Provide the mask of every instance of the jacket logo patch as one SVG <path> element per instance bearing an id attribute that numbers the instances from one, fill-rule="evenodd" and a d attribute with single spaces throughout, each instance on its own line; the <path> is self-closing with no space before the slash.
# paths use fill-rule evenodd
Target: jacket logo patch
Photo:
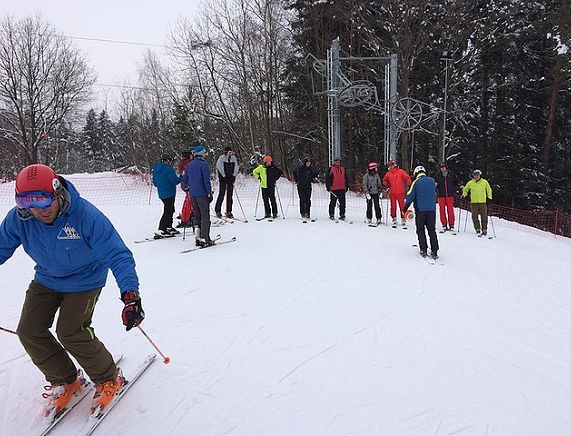
<path id="1" fill-rule="evenodd" d="M 60 232 L 57 237 L 59 239 L 65 240 L 76 239 L 81 239 L 81 237 L 75 229 L 67 223 L 65 225 Z"/>

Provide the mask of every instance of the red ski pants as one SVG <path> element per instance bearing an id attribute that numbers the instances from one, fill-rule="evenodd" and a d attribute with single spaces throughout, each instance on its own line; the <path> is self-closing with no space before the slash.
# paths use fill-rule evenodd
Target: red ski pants
<path id="1" fill-rule="evenodd" d="M 405 194 L 403 193 L 401 194 L 389 194 L 390 204 L 390 212 L 391 218 L 396 218 L 396 211 L 397 201 L 398 203 L 401 214 L 401 218 L 404 208 L 405 198 Z"/>
<path id="2" fill-rule="evenodd" d="M 440 216 L 440 220 L 443 226 L 449 225 L 454 228 L 455 219 L 454 210 L 454 197 L 447 196 L 449 197 L 438 197 L 438 201 Z"/>

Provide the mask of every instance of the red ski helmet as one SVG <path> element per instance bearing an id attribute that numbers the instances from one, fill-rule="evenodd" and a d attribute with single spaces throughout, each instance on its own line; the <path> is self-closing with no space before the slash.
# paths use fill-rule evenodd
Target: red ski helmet
<path id="1" fill-rule="evenodd" d="M 273 160 L 271 156 L 267 155 L 263 157 L 263 163 L 271 163 Z"/>
<path id="2" fill-rule="evenodd" d="M 368 169 L 371 170 L 377 170 L 378 168 L 378 164 L 375 162 L 370 162 L 368 165 Z"/>
<path id="3" fill-rule="evenodd" d="M 61 189 L 61 183 L 59 178 L 55 171 L 46 165 L 40 164 L 32 164 L 21 170 L 16 179 L 15 188 L 16 194 L 21 194 L 27 192 L 41 191 L 54 194 L 58 194 Z"/>

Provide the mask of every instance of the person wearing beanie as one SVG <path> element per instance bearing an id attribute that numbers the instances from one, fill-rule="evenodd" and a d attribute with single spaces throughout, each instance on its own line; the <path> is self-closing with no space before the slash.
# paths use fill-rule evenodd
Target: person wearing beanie
<path id="1" fill-rule="evenodd" d="M 174 168 L 172 167 L 173 157 L 167 154 L 163 154 L 161 161 L 155 164 L 152 174 L 152 180 L 153 184 L 157 189 L 159 198 L 163 203 L 163 213 L 160 220 L 158 229 L 154 234 L 155 239 L 174 236 L 180 232 L 173 227 L 173 217 L 175 210 L 176 186 L 181 182 L 181 177 L 176 175 Z"/>
<path id="2" fill-rule="evenodd" d="M 492 189 L 488 181 L 481 177 L 482 173 L 480 170 L 474 170 L 472 174 L 472 179 L 464 187 L 462 193 L 463 198 L 470 196 L 470 204 L 474 229 L 479 237 L 487 235 L 488 214 L 487 211 L 487 202 L 491 202 L 492 198 Z"/>
<path id="3" fill-rule="evenodd" d="M 375 161 L 368 164 L 368 171 L 364 175 L 362 181 L 362 188 L 365 195 L 367 208 L 366 209 L 366 216 L 367 222 L 370 226 L 372 224 L 373 206 L 375 211 L 376 225 L 380 224 L 382 216 L 379 201 L 382 188 L 382 184 L 380 176 L 377 171 L 378 169 L 378 165 Z"/>
<path id="4" fill-rule="evenodd" d="M 210 237 L 210 228 L 211 224 L 210 217 L 210 204 L 213 199 L 213 194 L 210 179 L 210 171 L 208 163 L 205 159 L 206 149 L 201 145 L 197 145 L 194 150 L 195 157 L 188 165 L 182 179 L 182 185 L 184 189 L 188 189 L 190 193 L 193 207 L 193 221 L 196 228 L 196 245 L 203 247 L 214 245 L 214 241 Z"/>
<path id="5" fill-rule="evenodd" d="M 216 168 L 219 181 L 219 192 L 215 206 L 215 213 L 218 218 L 222 218 L 221 208 L 225 197 L 226 197 L 226 218 L 233 218 L 232 210 L 234 182 L 239 171 L 239 166 L 237 158 L 233 153 L 232 148 L 227 146 L 224 151 L 224 152 L 218 159 L 216 163 Z"/>
<path id="6" fill-rule="evenodd" d="M 457 191 L 463 187 L 455 173 L 448 169 L 448 165 L 443 161 L 439 166 L 439 170 L 435 177 L 435 179 L 437 190 L 440 220 L 443 228 L 441 233 L 449 230 L 453 232 L 455 223 L 454 204 L 454 196 Z"/>
<path id="7" fill-rule="evenodd" d="M 393 223 L 392 222 L 393 227 L 397 227 L 397 222 L 396 207 L 398 202 L 401 213 L 401 223 L 404 227 L 406 224 L 406 218 L 403 213 L 406 209 L 404 208 L 405 194 L 411 183 L 411 179 L 407 173 L 403 170 L 391 159 L 387 164 L 388 171 L 383 178 L 383 185 L 389 188 L 390 213 Z"/>
<path id="8" fill-rule="evenodd" d="M 297 187 L 300 203 L 300 214 L 303 219 L 310 219 L 312 183 L 315 182 L 318 175 L 318 171 L 315 167 L 312 158 L 306 158 L 300 167 L 293 173 L 295 182 L 297 183 Z"/>
<path id="9" fill-rule="evenodd" d="M 95 334 L 92 324 L 94 309 L 107 279 L 109 268 L 113 273 L 123 302 L 122 321 L 128 331 L 142 322 L 145 316 L 141 303 L 138 279 L 133 256 L 108 218 L 92 204 L 81 197 L 74 185 L 46 165 L 34 164 L 22 169 L 15 180 L 15 207 L 9 211 L 0 226 L 0 265 L 5 263 L 20 245 L 35 263 L 35 275 L 27 290 L 16 332 L 27 354 L 42 373 L 49 384 L 46 388 L 44 414 L 47 419 L 52 419 L 69 405 L 69 401 L 84 388 L 85 378 L 74 362 L 73 357 L 95 385 L 95 394 L 91 403 L 92 410 L 98 411 L 113 398 L 119 389 L 126 383 L 111 354 Z M 59 315 L 54 334 L 50 331 L 58 310 Z"/>
<path id="10" fill-rule="evenodd" d="M 178 165 L 178 176 L 182 176 L 188 164 L 192 159 L 192 152 L 189 150 L 183 150 L 181 154 L 181 158 Z"/>
<path id="11" fill-rule="evenodd" d="M 422 166 L 417 166 L 414 170 L 413 174 L 415 179 L 406 195 L 404 208 L 405 214 L 412 203 L 414 203 L 416 231 L 421 255 L 426 258 L 428 247 L 426 233 L 427 232 L 429 236 L 431 253 L 430 254 L 432 258 L 437 259 L 438 257 L 439 244 L 435 228 L 436 222 L 436 184 L 433 178 L 426 175 L 426 169 Z"/>
<path id="12" fill-rule="evenodd" d="M 262 158 L 263 162 L 252 171 L 253 176 L 259 180 L 264 206 L 265 214 L 264 218 L 268 218 L 272 217 L 275 218 L 278 216 L 278 212 L 275 194 L 276 184 L 282 173 L 280 169 L 274 164 L 271 156 L 267 155 Z"/>
<path id="13" fill-rule="evenodd" d="M 329 169 L 326 179 L 326 188 L 329 193 L 330 191 L 329 215 L 330 219 L 334 220 L 334 214 L 337 201 L 339 202 L 339 219 L 345 220 L 346 204 L 346 194 L 349 184 L 347 174 L 344 167 L 341 164 L 341 158 L 336 157 L 333 164 Z"/>

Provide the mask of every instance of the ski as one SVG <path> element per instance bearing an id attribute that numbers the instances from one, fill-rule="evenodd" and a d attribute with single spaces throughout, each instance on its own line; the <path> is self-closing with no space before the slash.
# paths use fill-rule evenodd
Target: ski
<path id="1" fill-rule="evenodd" d="M 447 232 L 450 230 L 446 229 L 440 229 L 438 233 L 442 234 Z"/>
<path id="2" fill-rule="evenodd" d="M 219 223 L 217 224 L 228 223 L 232 224 L 234 223 L 234 219 L 233 218 L 229 218 L 224 216 L 220 217 L 214 216 L 216 215 L 211 215 L 211 217 L 214 221 L 211 222 L 214 223 Z"/>
<path id="3" fill-rule="evenodd" d="M 234 217 L 233 219 L 232 217 L 232 220 L 244 223 L 247 223 L 248 221 L 247 219 L 243 219 Z"/>
<path id="4" fill-rule="evenodd" d="M 172 235 L 168 236 L 164 236 L 159 238 L 149 237 L 141 240 L 137 240 L 133 242 L 135 243 L 142 243 L 158 241 L 166 239 L 172 239 L 182 234 L 183 233 L 179 233 Z"/>
<path id="5" fill-rule="evenodd" d="M 435 265 L 444 266 L 439 260 L 439 256 L 437 254 L 436 258 L 429 253 L 423 256 L 420 252 L 419 254 L 427 263 L 431 265 Z M 418 245 L 416 244 L 412 244 L 412 247 L 418 249 Z"/>
<path id="6" fill-rule="evenodd" d="M 188 253 L 199 250 L 213 247 L 229 243 L 234 242 L 236 241 L 236 237 L 233 237 L 230 239 L 219 242 L 217 242 L 214 244 L 209 246 L 203 247 L 195 247 L 179 252 L 182 254 Z M 221 238 L 219 237 L 215 239 L 212 241 L 217 241 Z"/>
<path id="7" fill-rule="evenodd" d="M 70 402 L 59 414 L 55 415 L 51 421 L 46 426 L 40 436 L 44 436 L 51 432 L 52 429 L 57 426 L 66 415 L 70 412 L 88 395 L 93 392 L 94 385 L 91 381 L 85 380 L 80 391 L 75 394 Z M 115 362 L 117 364 L 123 359 L 123 355 L 120 355 Z"/>
<path id="8" fill-rule="evenodd" d="M 256 221 L 262 221 L 268 219 L 270 221 L 274 221 L 271 218 L 267 217 L 263 217 L 261 218 L 255 218 Z"/>
<path id="9" fill-rule="evenodd" d="M 343 222 L 347 224 L 353 224 L 353 221 L 342 220 L 340 219 L 335 221 L 336 223 L 341 222 Z"/>
<path id="10" fill-rule="evenodd" d="M 125 384 L 122 389 L 118 391 L 114 398 L 103 411 L 100 411 L 96 414 L 90 416 L 89 420 L 84 429 L 83 435 L 87 436 L 91 435 L 111 410 L 120 400 L 124 395 L 137 380 L 149 367 L 155 360 L 156 356 L 155 354 L 150 354 L 144 361 L 130 380 L 126 380 Z"/>

